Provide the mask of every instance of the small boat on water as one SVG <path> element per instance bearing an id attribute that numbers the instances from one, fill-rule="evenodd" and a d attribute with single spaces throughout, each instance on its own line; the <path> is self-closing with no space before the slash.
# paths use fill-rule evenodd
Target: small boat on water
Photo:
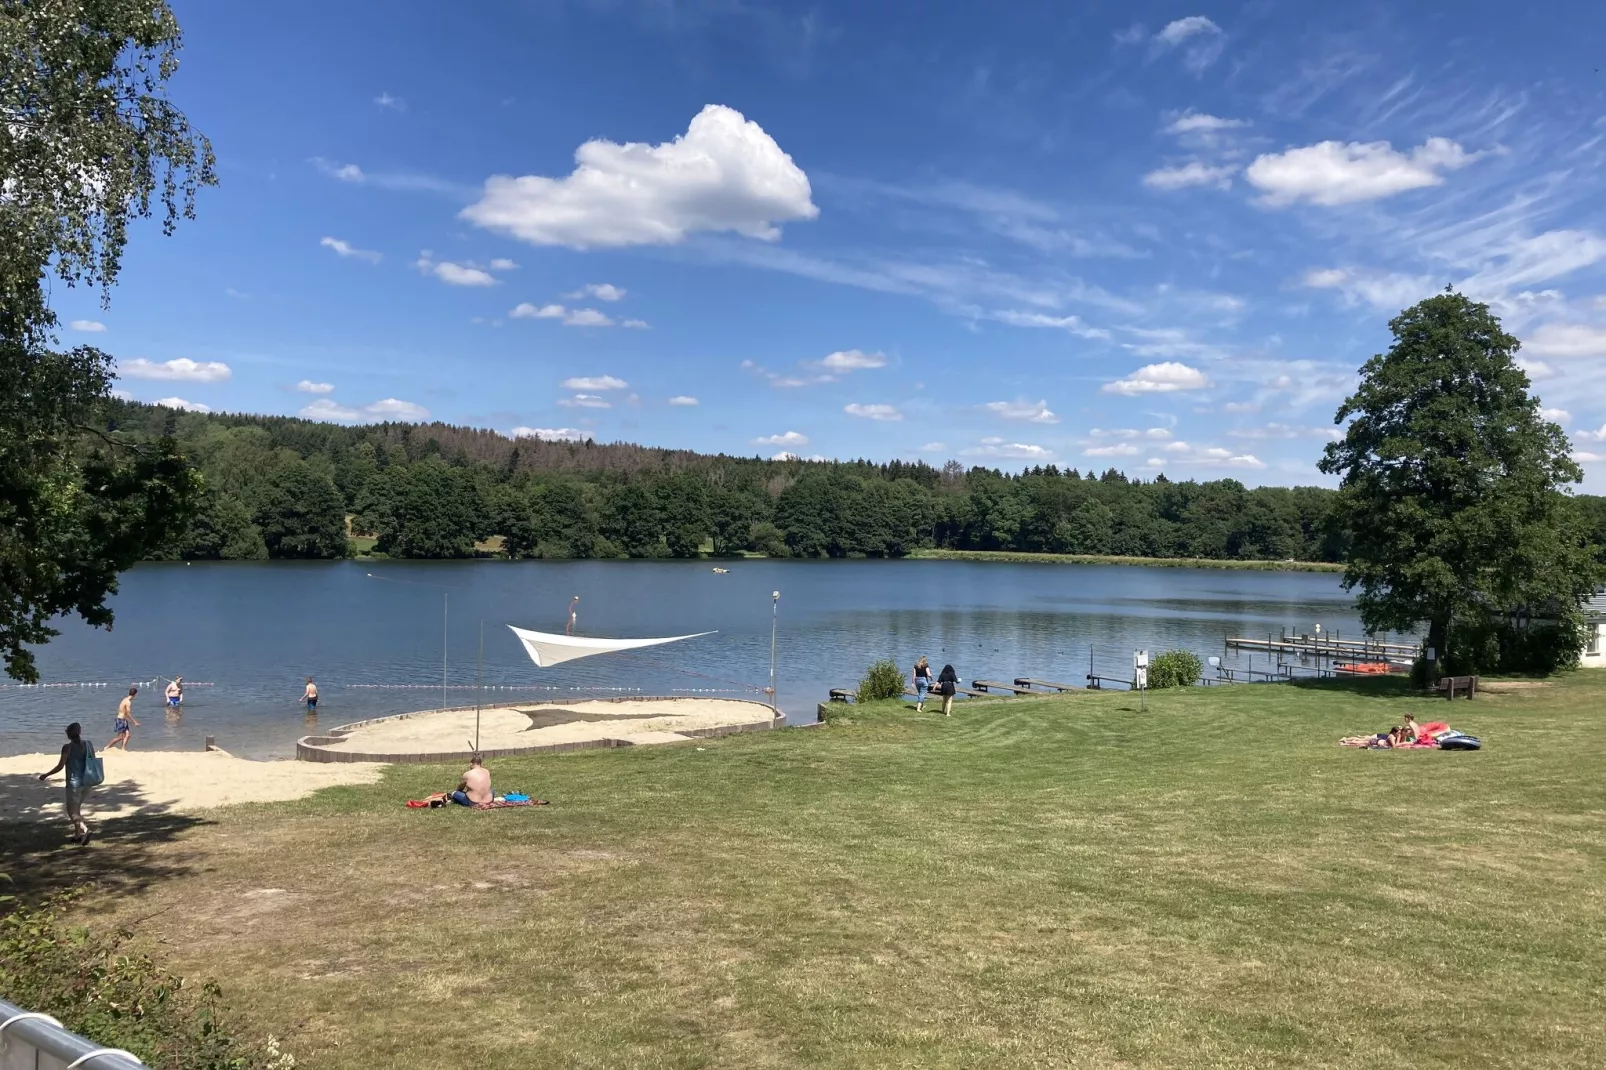
<path id="1" fill-rule="evenodd" d="M 714 567 L 712 570 L 713 573 L 718 574 L 726 574 L 730 571 L 726 568 L 718 567 Z"/>
<path id="2" fill-rule="evenodd" d="M 1388 662 L 1341 662 L 1334 664 L 1333 669 L 1339 672 L 1362 674 L 1388 674 L 1392 668 Z"/>

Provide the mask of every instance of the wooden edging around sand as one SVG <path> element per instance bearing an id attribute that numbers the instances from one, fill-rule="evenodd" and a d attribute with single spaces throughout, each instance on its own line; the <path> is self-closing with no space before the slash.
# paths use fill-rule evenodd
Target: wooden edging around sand
<path id="1" fill-rule="evenodd" d="M 435 752 L 378 753 L 336 749 L 332 745 L 342 743 L 351 732 L 372 725 L 434 715 L 475 710 L 476 706 L 468 705 L 419 711 L 368 719 L 335 727 L 325 732 L 301 737 L 296 744 L 296 758 L 300 761 L 327 763 L 437 764 L 469 760 L 475 752 L 469 749 Z M 483 759 L 590 749 L 636 746 L 635 742 L 626 738 L 604 737 L 518 747 L 486 748 L 478 752 Z M 764 712 L 764 719 L 740 724 L 674 730 L 674 734 L 689 738 L 711 738 L 737 733 L 772 729 L 785 724 L 785 716 L 763 703 L 750 700 L 729 699 L 722 701 L 744 702 Z M 675 697 L 622 696 L 587 700 L 618 703 L 680 701 Z"/>

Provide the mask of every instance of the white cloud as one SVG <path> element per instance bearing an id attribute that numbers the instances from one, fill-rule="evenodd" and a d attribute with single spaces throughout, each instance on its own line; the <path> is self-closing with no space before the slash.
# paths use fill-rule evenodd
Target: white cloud
<path id="1" fill-rule="evenodd" d="M 1222 411 L 1226 413 L 1257 413 L 1261 411 L 1262 407 L 1259 403 L 1250 401 L 1230 402 L 1222 405 Z"/>
<path id="2" fill-rule="evenodd" d="M 535 438 L 545 441 L 562 441 L 575 442 L 584 441 L 592 437 L 589 432 L 573 428 L 536 428 L 524 426 L 517 426 L 510 431 L 510 438 Z"/>
<path id="3" fill-rule="evenodd" d="M 422 406 L 414 403 L 394 398 L 386 398 L 365 406 L 363 411 L 368 415 L 386 419 L 420 421 L 427 419 L 430 415 L 428 410 Z"/>
<path id="4" fill-rule="evenodd" d="M 1053 451 L 1039 445 L 1008 442 L 1000 438 L 983 438 L 980 445 L 959 451 L 965 456 L 1001 459 L 1030 460 L 1051 460 L 1054 456 Z"/>
<path id="5" fill-rule="evenodd" d="M 295 389 L 300 392 L 321 395 L 333 393 L 334 387 L 331 383 L 321 383 L 303 379 L 297 384 Z"/>
<path id="6" fill-rule="evenodd" d="M 1229 189 L 1237 168 L 1230 166 L 1213 166 L 1196 160 L 1177 167 L 1160 168 L 1145 174 L 1142 180 L 1144 185 L 1154 189 L 1169 191 L 1196 186 L 1209 186 L 1219 189 Z"/>
<path id="7" fill-rule="evenodd" d="M 341 405 L 331 399 L 321 397 L 314 400 L 299 411 L 298 415 L 307 419 L 328 422 L 355 422 L 362 418 L 362 412 Z"/>
<path id="8" fill-rule="evenodd" d="M 341 181 L 357 184 L 363 183 L 366 179 L 365 174 L 357 164 L 340 164 L 315 156 L 311 161 L 318 170 L 328 176 Z"/>
<path id="9" fill-rule="evenodd" d="M 490 261 L 489 268 L 493 271 L 505 271 L 518 269 L 519 265 L 511 259 L 505 258 L 495 258 Z"/>
<path id="10" fill-rule="evenodd" d="M 1264 194 L 1262 204 L 1281 207 L 1302 200 L 1327 207 L 1386 197 L 1410 190 L 1441 185 L 1445 181 L 1441 172 L 1459 169 L 1476 160 L 1480 154 L 1466 152 L 1457 142 L 1433 136 L 1408 154 L 1394 150 L 1386 140 L 1371 143 L 1328 141 L 1257 157 L 1244 172 L 1247 180 Z"/>
<path id="11" fill-rule="evenodd" d="M 614 325 L 614 320 L 595 309 L 573 309 L 557 304 L 550 304 L 538 307 L 530 303 L 526 302 L 518 305 L 508 313 L 511 318 L 519 319 L 526 318 L 559 319 L 564 326 L 587 327 L 608 327 Z"/>
<path id="12" fill-rule="evenodd" d="M 212 411 L 209 406 L 201 403 L 189 401 L 179 397 L 158 398 L 154 403 L 155 405 L 178 410 L 200 413 L 208 413 Z"/>
<path id="13" fill-rule="evenodd" d="M 1574 433 L 1573 438 L 1579 441 L 1588 442 L 1606 442 L 1606 424 L 1604 424 L 1597 431 L 1583 430 Z"/>
<path id="14" fill-rule="evenodd" d="M 807 436 L 795 431 L 788 431 L 783 433 L 752 439 L 753 445 L 802 446 L 808 445 L 810 440 Z"/>
<path id="15" fill-rule="evenodd" d="M 1554 230 L 1511 242 L 1495 251 L 1501 262 L 1486 267 L 1465 280 L 1460 286 L 1469 293 L 1482 297 L 1503 297 L 1507 289 L 1552 279 L 1594 264 L 1606 257 L 1606 238 L 1589 231 L 1573 230 Z"/>
<path id="16" fill-rule="evenodd" d="M 497 284 L 497 280 L 487 271 L 477 266 L 446 261 L 435 261 L 428 250 L 422 252 L 414 265 L 426 275 L 432 275 L 448 284 L 458 286 L 492 286 Z"/>
<path id="17" fill-rule="evenodd" d="M 121 377 L 155 380 L 200 382 L 208 383 L 225 381 L 231 378 L 232 372 L 227 364 L 219 362 L 197 362 L 187 358 L 180 358 L 158 363 L 139 358 L 131 361 L 119 362 L 118 373 Z"/>
<path id="18" fill-rule="evenodd" d="M 1351 304 L 1364 302 L 1382 310 L 1397 310 L 1408 306 L 1430 295 L 1439 287 L 1431 277 L 1389 272 L 1369 272 L 1338 268 L 1309 270 L 1302 280 L 1304 286 L 1316 289 L 1337 289 L 1343 293 L 1346 303 Z"/>
<path id="19" fill-rule="evenodd" d="M 1131 396 L 1146 394 L 1202 389 L 1210 385 L 1203 372 L 1184 364 L 1176 362 L 1164 362 L 1143 366 L 1126 378 L 1106 383 L 1102 387 L 1103 392 Z"/>
<path id="20" fill-rule="evenodd" d="M 1514 362 L 1517 367 L 1523 370 L 1532 381 L 1538 381 L 1556 377 L 1559 373 L 1555 368 L 1543 361 L 1524 358 L 1517 358 Z"/>
<path id="21" fill-rule="evenodd" d="M 1136 456 L 1139 452 L 1137 447 L 1128 443 L 1117 443 L 1108 445 L 1090 447 L 1083 450 L 1083 455 L 1089 457 L 1103 457 Z"/>
<path id="22" fill-rule="evenodd" d="M 598 395 L 579 393 L 567 398 L 559 399 L 557 403 L 561 406 L 572 408 L 607 409 L 611 407 L 611 403 Z"/>
<path id="23" fill-rule="evenodd" d="M 929 442 L 922 445 L 918 450 L 923 453 L 940 452 L 946 450 L 946 445 L 941 442 Z"/>
<path id="24" fill-rule="evenodd" d="M 675 244 L 694 231 L 727 231 L 772 242 L 780 236 L 779 223 L 818 217 L 807 176 L 761 127 L 730 107 L 709 104 L 693 118 L 685 134 L 660 145 L 589 140 L 575 152 L 577 167 L 567 178 L 495 175 L 486 181 L 481 199 L 461 212 L 462 218 L 480 226 L 508 233 L 533 244 L 577 247 Z"/>
<path id="25" fill-rule="evenodd" d="M 69 322 L 69 328 L 74 331 L 88 333 L 104 333 L 107 329 L 104 324 L 97 321 L 77 319 Z"/>
<path id="26" fill-rule="evenodd" d="M 1562 425 L 1570 423 L 1572 416 L 1567 410 L 1559 408 L 1540 408 L 1539 415 L 1545 420 Z"/>
<path id="27" fill-rule="evenodd" d="M 887 364 L 886 358 L 880 353 L 865 353 L 857 349 L 833 352 L 818 362 L 819 366 L 834 372 L 882 368 Z"/>
<path id="28" fill-rule="evenodd" d="M 1213 134 L 1224 130 L 1240 128 L 1250 125 L 1246 120 L 1223 118 L 1189 109 L 1174 116 L 1170 122 L 1161 129 L 1163 133 L 1175 135 L 1204 134 Z"/>
<path id="29" fill-rule="evenodd" d="M 607 302 L 616 302 L 622 299 L 626 294 L 627 290 L 607 283 L 588 284 L 573 292 L 562 295 L 568 299 L 582 299 L 588 297 Z"/>
<path id="30" fill-rule="evenodd" d="M 628 387 L 628 382 L 610 375 L 604 375 L 599 377 L 573 377 L 563 380 L 560 385 L 566 389 L 578 391 L 607 391 L 624 389 Z"/>
<path id="31" fill-rule="evenodd" d="M 1602 454 L 1586 451 L 1574 451 L 1572 457 L 1575 462 L 1582 464 L 1606 461 L 1606 454 Z"/>
<path id="32" fill-rule="evenodd" d="M 623 320 L 620 324 L 623 328 L 643 330 L 650 329 L 650 324 L 646 321 L 639 319 L 632 318 Z"/>
<path id="33" fill-rule="evenodd" d="M 684 395 L 680 395 L 668 398 L 668 404 L 672 406 L 681 407 L 694 407 L 700 404 L 699 400 L 695 397 Z"/>
<path id="34" fill-rule="evenodd" d="M 882 422 L 898 421 L 903 419 L 903 413 L 894 406 L 887 404 L 870 404 L 850 403 L 844 407 L 844 412 L 849 415 Z"/>
<path id="35" fill-rule="evenodd" d="M 383 258 L 379 252 L 357 248 L 343 240 L 326 236 L 320 239 L 320 246 L 330 249 L 343 258 L 357 259 L 370 263 L 378 263 Z"/>
<path id="36" fill-rule="evenodd" d="M 373 102 L 380 107 L 398 111 L 406 111 L 406 103 L 404 99 L 394 96 L 387 92 L 383 92 L 378 96 L 374 98 Z"/>
<path id="37" fill-rule="evenodd" d="M 1606 356 L 1606 328 L 1579 324 L 1546 324 L 1537 329 L 1523 345 L 1523 352 L 1545 357 L 1565 359 Z"/>
<path id="38" fill-rule="evenodd" d="M 1158 467 L 1164 464 L 1171 464 L 1212 468 L 1264 469 L 1268 466 L 1252 454 L 1235 452 L 1221 447 L 1197 448 L 1183 442 L 1173 442 L 1164 447 L 1171 455 L 1166 461 L 1151 457 L 1147 463 L 1152 467 Z"/>
<path id="39" fill-rule="evenodd" d="M 109 392 L 111 397 L 125 401 L 131 401 L 135 400 L 134 396 L 128 391 L 120 389 L 114 389 Z"/>
<path id="40" fill-rule="evenodd" d="M 1088 432 L 1091 437 L 1097 439 L 1132 439 L 1138 437 L 1138 430 L 1121 428 L 1115 429 L 1107 429 L 1095 427 Z"/>
<path id="41" fill-rule="evenodd" d="M 1001 310 L 988 313 L 988 318 L 1010 325 L 1023 327 L 1064 329 L 1084 338 L 1096 338 L 1109 339 L 1110 332 L 1100 328 L 1087 327 L 1077 315 L 1055 316 L 1041 313 L 1010 310 Z"/>
<path id="42" fill-rule="evenodd" d="M 1005 419 L 1048 424 L 1059 422 L 1059 417 L 1047 408 L 1046 399 L 1034 403 L 1022 400 L 1014 401 L 996 401 L 983 404 L 982 408 Z"/>
<path id="43" fill-rule="evenodd" d="M 1154 47 L 1159 50 L 1182 49 L 1185 67 L 1196 73 L 1203 71 L 1219 57 L 1224 48 L 1226 36 L 1223 30 L 1209 18 L 1201 15 L 1195 15 L 1174 20 L 1161 29 L 1154 37 Z"/>

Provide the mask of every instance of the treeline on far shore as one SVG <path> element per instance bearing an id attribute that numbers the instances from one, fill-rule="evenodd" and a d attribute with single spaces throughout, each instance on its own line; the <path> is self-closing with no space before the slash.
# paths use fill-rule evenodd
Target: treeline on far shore
<path id="1" fill-rule="evenodd" d="M 360 546 L 392 557 L 442 559 L 499 553 L 516 558 L 686 557 L 756 553 L 785 557 L 895 557 L 929 549 L 1226 560 L 1341 561 L 1344 538 L 1327 523 L 1334 492 L 1320 487 L 1247 487 L 1232 479 L 1196 482 L 1041 466 L 1016 474 L 951 462 L 939 469 L 923 463 L 818 462 L 713 456 L 633 445 L 511 439 L 490 430 L 403 423 L 348 427 L 285 417 L 187 413 L 120 401 L 110 414 L 116 429 L 149 439 L 170 431 L 205 479 L 203 502 L 189 529 L 160 555 L 172 559 L 341 558 Z M 1606 543 L 1606 498 L 1577 496 L 1601 542 Z"/>

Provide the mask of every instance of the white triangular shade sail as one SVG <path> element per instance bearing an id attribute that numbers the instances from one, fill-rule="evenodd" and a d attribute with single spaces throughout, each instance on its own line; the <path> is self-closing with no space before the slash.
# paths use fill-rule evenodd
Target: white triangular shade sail
<path id="1" fill-rule="evenodd" d="M 548 667 L 568 661 L 594 655 L 635 649 L 695 638 L 715 633 L 709 632 L 661 638 L 617 639 L 561 635 L 527 630 L 509 625 L 510 630 L 517 636 L 537 666 Z"/>

